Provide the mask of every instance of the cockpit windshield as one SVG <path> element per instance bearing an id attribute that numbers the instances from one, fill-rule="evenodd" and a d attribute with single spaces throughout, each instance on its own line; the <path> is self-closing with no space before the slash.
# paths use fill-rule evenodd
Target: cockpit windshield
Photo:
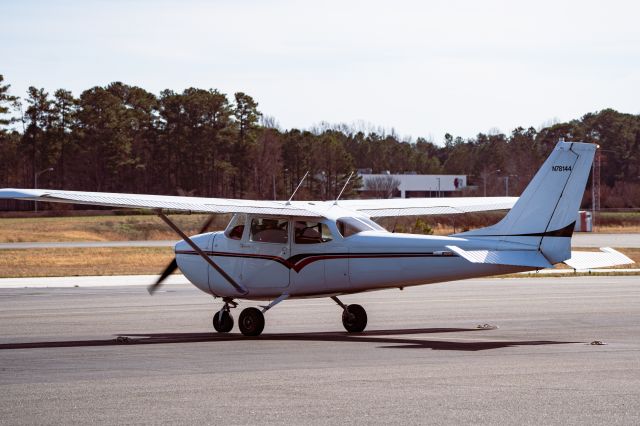
<path id="1" fill-rule="evenodd" d="M 238 213 L 233 216 L 226 229 L 225 234 L 228 238 L 236 240 L 240 240 L 242 237 L 247 219 L 246 214 Z"/>

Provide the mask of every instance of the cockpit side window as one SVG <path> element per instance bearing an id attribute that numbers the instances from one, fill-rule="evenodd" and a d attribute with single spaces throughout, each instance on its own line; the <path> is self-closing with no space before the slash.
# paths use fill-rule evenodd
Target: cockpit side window
<path id="1" fill-rule="evenodd" d="M 244 230 L 246 224 L 247 218 L 245 214 L 235 214 L 226 229 L 225 234 L 227 238 L 237 240 L 241 240 Z"/>
<path id="2" fill-rule="evenodd" d="M 297 221 L 294 223 L 295 241 L 296 244 L 313 244 L 324 243 L 332 240 L 333 238 L 328 226 L 326 224 L 319 222 L 301 221 Z"/>
<path id="3" fill-rule="evenodd" d="M 345 217 L 337 219 L 336 223 L 338 230 L 343 237 L 347 238 L 360 232 L 365 231 L 373 230 L 374 228 L 367 224 L 354 218 L 350 217 Z"/>
<path id="4" fill-rule="evenodd" d="M 250 237 L 251 241 L 259 242 L 276 243 L 285 244 L 288 240 L 288 219 L 270 218 L 253 218 L 251 222 Z"/>

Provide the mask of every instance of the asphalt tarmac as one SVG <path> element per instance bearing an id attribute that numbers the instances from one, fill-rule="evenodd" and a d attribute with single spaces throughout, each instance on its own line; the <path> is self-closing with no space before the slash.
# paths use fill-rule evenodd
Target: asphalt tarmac
<path id="1" fill-rule="evenodd" d="M 483 279 L 348 296 L 343 301 L 362 304 L 370 315 L 367 332 L 350 336 L 342 330 L 339 307 L 327 299 L 285 301 L 268 312 L 266 330 L 260 338 L 244 338 L 235 330 L 229 335 L 212 334 L 211 316 L 220 304 L 187 284 L 170 284 L 152 298 L 142 286 L 105 287 L 0 289 L 0 424 L 112 424 L 135 423 L 226 424 L 389 424 L 640 424 L 640 283 L 637 277 L 568 277 L 560 278 Z M 598 339 L 607 345 L 590 345 Z M 476 328 L 485 324 L 499 327 Z"/>

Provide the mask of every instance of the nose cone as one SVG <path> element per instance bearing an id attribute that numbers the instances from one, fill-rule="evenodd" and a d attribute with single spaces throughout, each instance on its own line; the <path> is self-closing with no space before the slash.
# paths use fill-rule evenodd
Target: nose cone
<path id="1" fill-rule="evenodd" d="M 175 244 L 176 260 L 179 268 L 187 279 L 202 291 L 210 293 L 208 282 L 208 271 L 209 265 L 186 241 L 182 240 Z M 207 233 L 190 237 L 193 242 L 203 251 L 206 253 L 210 251 L 213 245 L 214 233 Z"/>

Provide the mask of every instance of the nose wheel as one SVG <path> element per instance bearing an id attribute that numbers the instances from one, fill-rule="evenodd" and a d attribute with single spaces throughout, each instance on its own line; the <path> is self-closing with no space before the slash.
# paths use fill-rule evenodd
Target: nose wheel
<path id="1" fill-rule="evenodd" d="M 230 309 L 236 307 L 237 303 L 230 299 L 227 299 L 222 309 L 214 314 L 213 319 L 213 326 L 216 331 L 220 333 L 227 333 L 231 331 L 234 325 L 234 321 L 233 317 L 230 312 Z"/>
<path id="2" fill-rule="evenodd" d="M 213 326 L 216 331 L 220 333 L 227 333 L 231 331 L 234 325 L 234 321 L 233 317 L 229 311 L 222 310 L 215 313 L 213 317 Z"/>

